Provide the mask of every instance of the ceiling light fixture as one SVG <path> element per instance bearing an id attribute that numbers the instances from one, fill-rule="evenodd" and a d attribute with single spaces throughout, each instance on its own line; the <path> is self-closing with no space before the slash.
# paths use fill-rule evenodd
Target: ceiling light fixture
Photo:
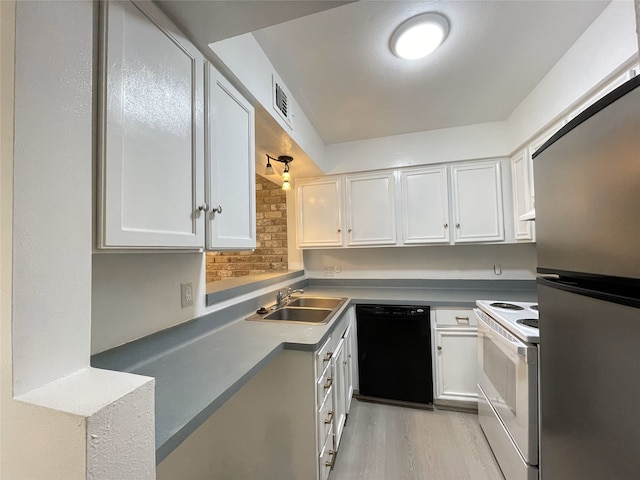
<path id="1" fill-rule="evenodd" d="M 449 24 L 446 18 L 440 14 L 431 12 L 421 14 L 413 17 L 402 23 L 394 32 L 390 41 L 390 47 L 392 52 L 397 56 L 401 58 L 410 60 L 422 58 L 433 52 L 445 39 L 449 30 Z"/>
<path id="2" fill-rule="evenodd" d="M 284 155 L 280 156 L 277 158 L 272 157 L 267 154 L 267 164 L 265 170 L 265 175 L 272 175 L 275 173 L 273 168 L 270 162 L 271 160 L 280 162 L 285 164 L 284 169 L 282 176 L 283 183 L 282 184 L 282 190 L 286 191 L 291 190 L 291 176 L 289 172 L 289 164 L 293 161 L 293 157 Z"/>

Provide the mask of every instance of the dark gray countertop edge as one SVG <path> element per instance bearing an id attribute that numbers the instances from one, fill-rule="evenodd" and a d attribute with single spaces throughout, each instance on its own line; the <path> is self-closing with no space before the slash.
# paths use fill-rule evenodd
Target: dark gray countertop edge
<path id="1" fill-rule="evenodd" d="M 250 277 L 246 279 L 242 277 L 237 279 L 216 281 L 207 284 L 206 302 L 206 306 L 211 306 L 226 300 L 234 298 L 271 285 L 301 277 L 305 274 L 303 269 L 298 271 L 288 271 L 283 273 L 267 274 Z"/>

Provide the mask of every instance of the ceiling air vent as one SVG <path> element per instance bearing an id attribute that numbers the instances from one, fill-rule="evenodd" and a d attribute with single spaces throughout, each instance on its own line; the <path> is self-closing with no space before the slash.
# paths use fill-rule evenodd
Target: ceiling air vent
<path id="1" fill-rule="evenodd" d="M 291 113 L 290 96 L 286 90 L 282 82 L 273 75 L 273 102 L 274 108 L 285 122 L 292 128 Z"/>

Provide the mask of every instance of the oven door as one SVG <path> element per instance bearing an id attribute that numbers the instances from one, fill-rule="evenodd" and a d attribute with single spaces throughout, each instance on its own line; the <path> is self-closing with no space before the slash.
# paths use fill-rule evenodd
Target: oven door
<path id="1" fill-rule="evenodd" d="M 478 320 L 478 382 L 491 405 L 527 464 L 538 465 L 537 362 L 537 346 L 523 343 L 485 313 L 475 309 Z"/>

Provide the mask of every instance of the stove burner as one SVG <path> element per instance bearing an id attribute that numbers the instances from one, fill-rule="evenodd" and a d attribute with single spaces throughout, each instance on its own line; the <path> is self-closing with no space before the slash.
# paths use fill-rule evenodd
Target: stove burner
<path id="1" fill-rule="evenodd" d="M 518 323 L 534 328 L 539 328 L 539 321 L 538 319 L 530 318 L 526 318 L 524 319 L 518 319 L 517 322 Z"/>
<path id="2" fill-rule="evenodd" d="M 510 310 L 523 310 L 524 308 L 520 306 L 514 304 L 501 302 L 495 302 L 490 304 L 491 307 L 493 307 Z"/>
<path id="3" fill-rule="evenodd" d="M 538 311 L 538 305 L 532 305 L 530 308 L 535 311 Z"/>

